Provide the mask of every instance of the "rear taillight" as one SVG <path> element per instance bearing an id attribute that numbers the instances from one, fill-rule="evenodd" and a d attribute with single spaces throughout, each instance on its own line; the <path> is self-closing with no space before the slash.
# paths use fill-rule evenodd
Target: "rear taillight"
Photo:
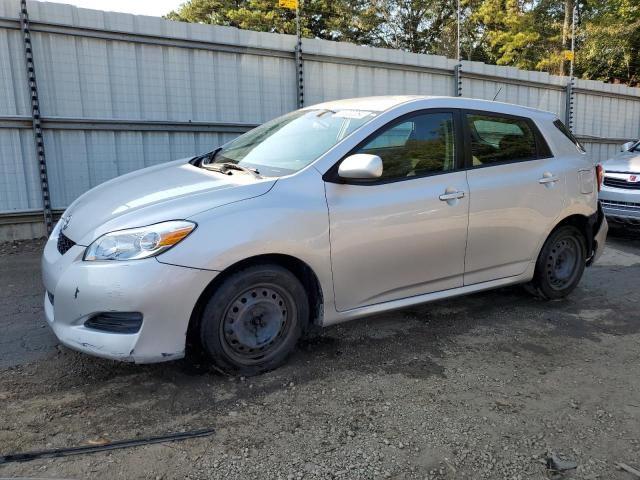
<path id="1" fill-rule="evenodd" d="M 603 166 L 600 164 L 596 164 L 596 169 L 597 189 L 599 192 L 603 183 L 605 171 Z"/>

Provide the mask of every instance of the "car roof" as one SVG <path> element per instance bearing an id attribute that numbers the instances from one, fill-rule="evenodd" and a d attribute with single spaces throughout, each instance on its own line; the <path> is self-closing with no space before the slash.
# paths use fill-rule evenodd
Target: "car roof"
<path id="1" fill-rule="evenodd" d="M 326 102 L 307 107 L 309 109 L 343 110 L 348 109 L 381 112 L 389 110 L 402 104 L 412 103 L 421 104 L 425 108 L 458 108 L 474 110 L 479 110 L 537 118 L 557 118 L 556 114 L 550 112 L 514 104 L 462 97 L 403 95 L 396 96 L 376 96 L 345 99 Z"/>

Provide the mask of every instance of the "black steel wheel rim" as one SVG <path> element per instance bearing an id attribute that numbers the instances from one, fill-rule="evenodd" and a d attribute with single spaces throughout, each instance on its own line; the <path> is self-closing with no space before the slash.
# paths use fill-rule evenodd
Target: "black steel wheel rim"
<path id="1" fill-rule="evenodd" d="M 571 236 L 567 236 L 559 239 L 555 242 L 547 257 L 546 268 L 549 285 L 555 290 L 561 290 L 572 284 L 578 274 L 581 257 L 580 252 L 582 248 L 577 239 Z"/>
<path id="2" fill-rule="evenodd" d="M 242 364 L 253 364 L 263 361 L 276 352 L 286 340 L 291 331 L 296 313 L 294 301 L 290 294 L 283 289 L 274 284 L 258 284 L 243 291 L 232 300 L 225 310 L 223 320 L 221 324 L 221 335 L 222 345 L 226 353 L 236 361 Z"/>

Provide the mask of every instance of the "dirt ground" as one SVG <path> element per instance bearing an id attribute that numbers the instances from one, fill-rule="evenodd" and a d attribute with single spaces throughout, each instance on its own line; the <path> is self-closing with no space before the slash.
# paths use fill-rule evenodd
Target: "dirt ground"
<path id="1" fill-rule="evenodd" d="M 509 288 L 421 306 L 329 328 L 305 341 L 284 368 L 252 379 L 234 379 L 197 369 L 184 361 L 148 366 L 125 365 L 93 358 L 60 347 L 44 323 L 39 268 L 40 241 L 0 245 L 0 455 L 31 450 L 84 445 L 91 441 L 118 440 L 209 427 L 217 429 L 214 436 L 82 456 L 0 465 L 0 477 L 139 479 L 300 479 L 426 479 L 632 479 L 636 477 L 615 467 L 618 461 L 640 468 L 640 231 L 618 231 L 611 234 L 602 261 L 587 270 L 578 290 L 567 300 L 548 303 L 532 298 L 519 288 Z M 577 468 L 555 477 L 546 467 L 546 458 L 552 453 L 577 463 Z"/>

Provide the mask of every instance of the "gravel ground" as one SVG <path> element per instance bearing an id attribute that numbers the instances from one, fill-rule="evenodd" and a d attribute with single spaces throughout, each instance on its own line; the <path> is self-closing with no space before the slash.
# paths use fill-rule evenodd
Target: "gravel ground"
<path id="1" fill-rule="evenodd" d="M 39 271 L 40 241 L 0 246 L 0 454 L 132 438 L 207 427 L 217 428 L 211 437 L 66 458 L 0 465 L 0 477 L 164 479 L 184 478 L 329 479 L 521 479 L 552 478 L 633 480 L 635 476 L 615 468 L 618 461 L 640 468 L 640 232 L 614 231 L 601 262 L 587 271 L 578 289 L 569 299 L 549 303 L 534 299 L 516 287 L 439 302 L 331 327 L 304 341 L 285 367 L 259 377 L 234 379 L 197 368 L 184 361 L 148 366 L 120 364 L 78 354 L 60 346 L 43 323 Z M 546 469 L 546 459 L 551 453 L 576 462 L 578 467 L 559 476 Z"/>

